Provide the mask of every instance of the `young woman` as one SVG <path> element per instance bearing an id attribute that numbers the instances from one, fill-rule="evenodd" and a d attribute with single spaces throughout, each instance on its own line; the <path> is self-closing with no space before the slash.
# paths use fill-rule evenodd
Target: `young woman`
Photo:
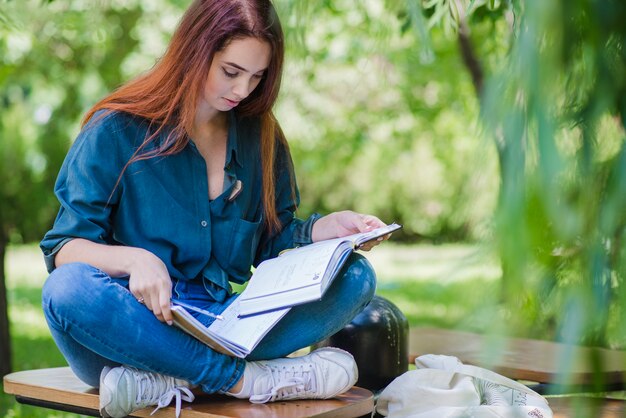
<path id="1" fill-rule="evenodd" d="M 164 56 L 149 72 L 124 85 L 95 105 L 86 115 L 83 128 L 64 161 L 54 190 L 61 205 L 56 221 L 41 243 L 50 275 L 43 288 L 43 310 L 56 343 L 78 378 L 99 389 L 101 415 L 118 418 L 150 405 L 165 406 L 174 398 L 192 401 L 191 386 L 208 393 L 222 393 L 259 402 L 292 399 L 333 397 L 349 389 L 358 378 L 354 358 L 340 349 L 324 348 L 299 358 L 283 358 L 294 351 L 328 337 L 348 323 L 370 300 L 375 290 L 375 274 L 365 259 L 354 254 L 321 301 L 294 307 L 245 360 L 220 354 L 172 326 L 171 298 L 218 314 L 236 299 L 229 282 L 244 283 L 250 278 L 250 268 L 288 248 L 384 226 L 377 218 L 346 211 L 300 220 L 294 216 L 299 200 L 288 145 L 271 111 L 279 91 L 284 49 L 281 25 L 269 0 L 197 0 L 188 8 Z M 197 316 L 208 326 L 213 318 Z"/>

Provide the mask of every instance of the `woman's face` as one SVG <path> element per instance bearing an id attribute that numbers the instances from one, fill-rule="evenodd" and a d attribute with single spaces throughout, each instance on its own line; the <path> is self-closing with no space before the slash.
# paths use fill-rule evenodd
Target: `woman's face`
<path id="1" fill-rule="evenodd" d="M 255 38 L 249 37 L 234 40 L 224 49 L 215 53 L 206 82 L 202 98 L 206 105 L 220 111 L 227 111 L 235 107 L 253 91 L 259 84 L 269 64 L 271 53 L 270 44 Z"/>

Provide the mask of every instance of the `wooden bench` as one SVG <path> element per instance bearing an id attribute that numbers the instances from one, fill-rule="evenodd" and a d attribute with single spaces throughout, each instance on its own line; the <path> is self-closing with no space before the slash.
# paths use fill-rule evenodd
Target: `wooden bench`
<path id="1" fill-rule="evenodd" d="M 334 418 L 369 416 L 373 406 L 373 394 L 365 389 L 354 387 L 347 393 L 335 399 L 329 400 L 281 402 L 269 404 L 254 405 L 249 402 L 221 396 L 198 396 L 193 404 L 184 403 L 181 418 L 226 418 L 230 417 L 247 418 L 299 418 L 303 417 Z M 4 391 L 15 396 L 21 403 L 98 417 L 98 392 L 78 380 L 68 367 L 17 372 L 4 376 Z M 592 417 L 597 418 L 620 418 L 626 416 L 625 401 L 577 397 L 549 398 L 550 406 L 554 412 L 554 418 Z M 170 418 L 174 416 L 174 407 L 168 407 L 158 411 L 152 416 Z M 150 408 L 134 412 L 133 417 L 149 417 L 151 412 Z"/>
<path id="2" fill-rule="evenodd" d="M 275 418 L 279 417 L 298 418 L 312 417 L 319 418 L 351 418 L 364 416 L 370 414 L 374 405 L 373 393 L 365 389 L 354 387 L 349 391 L 335 399 L 280 402 L 264 404 L 252 404 L 247 401 L 219 395 L 199 395 L 193 403 L 184 403 L 180 418 Z M 99 416 L 98 406 L 99 402 L 97 389 L 92 388 L 81 382 L 68 367 L 54 368 L 15 372 L 4 377 L 4 391 L 15 396 L 18 402 L 26 404 L 93 416 Z M 170 418 L 175 416 L 175 408 L 171 406 L 157 411 L 152 417 L 159 418 Z M 134 412 L 131 417 L 150 417 L 153 407 Z"/>
<path id="3" fill-rule="evenodd" d="M 572 397 L 564 397 L 556 398 L 548 397 L 549 404 L 554 414 L 554 418 L 623 418 L 626 414 L 626 408 L 625 401 L 622 400 L 610 399 L 588 398 L 577 396 Z"/>
<path id="4" fill-rule="evenodd" d="M 626 351 L 611 350 L 600 348 L 584 347 L 546 341 L 481 335 L 468 332 L 429 328 L 411 328 L 410 333 L 409 362 L 413 363 L 416 357 L 423 354 L 442 354 L 455 356 L 465 363 L 487 368 L 513 379 L 540 383 L 545 390 L 561 391 L 557 388 L 573 391 L 593 389 L 595 382 L 601 382 L 602 390 L 622 390 L 626 381 Z M 592 354 L 596 358 L 601 368 L 596 376 L 592 362 Z"/>
<path id="5" fill-rule="evenodd" d="M 443 354 L 456 356 L 466 364 L 473 364 L 493 370 L 513 379 L 548 384 L 550 388 L 567 383 L 567 389 L 572 389 L 572 385 L 578 385 L 582 388 L 591 386 L 597 376 L 602 381 L 604 389 L 622 389 L 626 380 L 626 352 L 620 351 L 576 346 L 539 340 L 487 336 L 467 332 L 428 328 L 411 328 L 410 333 L 410 363 L 421 354 Z M 281 402 L 259 405 L 223 396 L 198 396 L 192 404 L 185 403 L 181 417 L 186 418 L 251 417 L 255 418 L 358 417 L 370 414 L 374 404 L 373 394 L 365 389 L 355 387 L 337 399 L 325 400 Z M 94 416 L 98 416 L 98 392 L 79 381 L 68 368 L 57 368 L 17 372 L 4 377 L 4 391 L 15 396 L 22 403 Z M 607 399 L 592 400 L 578 396 L 566 397 L 548 397 L 556 418 L 567 418 L 575 416 L 601 418 L 614 418 L 626 416 L 626 407 L 624 401 Z M 600 361 L 602 368 L 599 375 L 595 375 L 590 360 L 593 353 Z M 154 417 L 174 417 L 174 407 L 158 410 Z M 132 416 L 148 417 L 152 408 L 135 412 Z"/>

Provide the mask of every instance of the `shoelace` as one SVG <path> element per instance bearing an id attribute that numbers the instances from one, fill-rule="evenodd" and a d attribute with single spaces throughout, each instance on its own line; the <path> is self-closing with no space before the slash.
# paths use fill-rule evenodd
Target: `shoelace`
<path id="1" fill-rule="evenodd" d="M 159 398 L 157 406 L 150 415 L 152 415 L 158 410 L 169 405 L 174 397 L 176 398 L 176 418 L 179 418 L 181 409 L 181 403 L 183 399 L 188 402 L 192 402 L 195 398 L 192 392 L 187 387 L 181 386 L 173 387 Z"/>
<path id="2" fill-rule="evenodd" d="M 152 411 L 151 415 L 160 409 L 169 405 L 174 397 L 176 398 L 176 418 L 180 417 L 182 399 L 191 403 L 195 398 L 190 389 L 184 386 L 178 386 L 174 378 L 154 373 L 132 373 L 135 379 L 138 387 L 135 403 L 139 406 L 144 407 L 157 404 L 157 407 Z"/>
<path id="3" fill-rule="evenodd" d="M 263 366 L 269 374 L 271 381 L 270 393 L 258 394 L 252 395 L 248 400 L 253 403 L 264 403 L 277 400 L 299 398 L 303 396 L 316 391 L 316 384 L 312 364 L 305 365 L 301 364 L 297 366 Z"/>

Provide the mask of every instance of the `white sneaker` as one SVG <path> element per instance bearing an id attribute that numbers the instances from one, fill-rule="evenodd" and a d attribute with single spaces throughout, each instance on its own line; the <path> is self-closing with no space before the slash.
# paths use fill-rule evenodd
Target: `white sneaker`
<path id="1" fill-rule="evenodd" d="M 345 392 L 351 388 L 357 380 L 358 376 L 357 366 L 352 355 L 338 348 L 327 347 L 316 350 L 308 355 L 300 357 L 249 362 L 246 367 L 246 379 L 252 378 L 252 394 L 249 399 L 252 403 L 262 403 L 283 400 L 306 399 L 325 399 L 333 397 Z"/>
<path id="2" fill-rule="evenodd" d="M 99 393 L 100 411 L 103 418 L 120 418 L 125 417 L 135 411 L 150 406 L 156 405 L 158 407 L 153 412 L 168 405 L 176 396 L 176 418 L 180 416 L 181 400 L 192 402 L 195 398 L 189 388 L 191 386 L 189 382 L 160 374 L 140 370 L 127 366 L 122 366 L 114 368 L 105 367 L 101 372 Z"/>

